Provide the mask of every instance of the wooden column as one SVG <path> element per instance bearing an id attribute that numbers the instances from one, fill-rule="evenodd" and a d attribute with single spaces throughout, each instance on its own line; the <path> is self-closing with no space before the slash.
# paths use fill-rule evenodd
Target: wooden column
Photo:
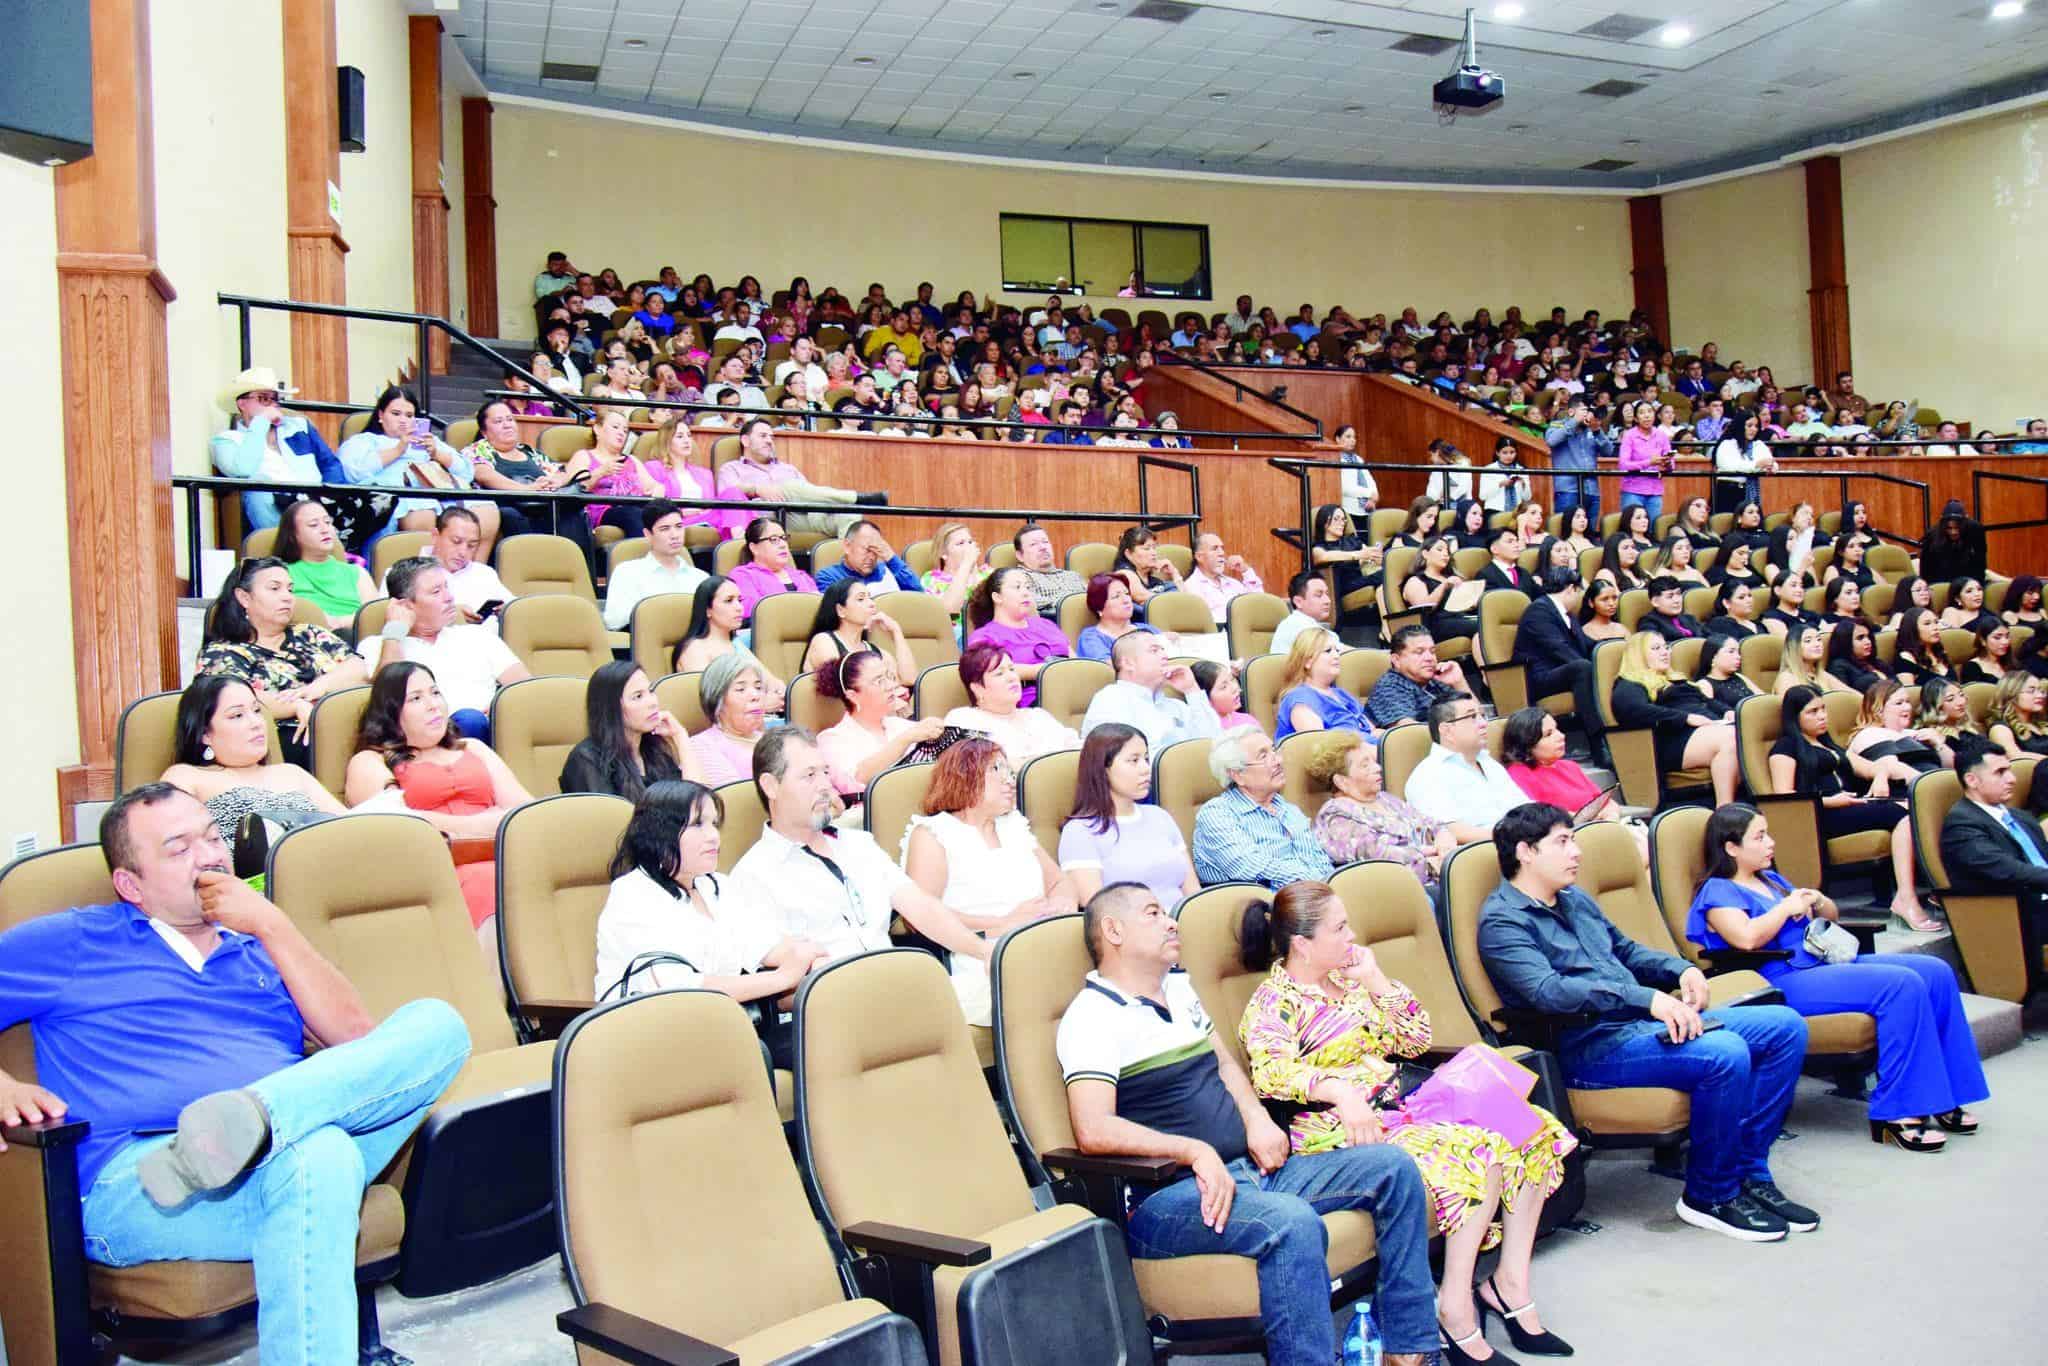
<path id="1" fill-rule="evenodd" d="M 1634 306 L 1648 313 L 1651 327 L 1665 347 L 1672 344 L 1667 275 L 1660 196 L 1633 197 L 1628 201 L 1632 257 L 1632 277 L 1634 285 Z"/>
<path id="2" fill-rule="evenodd" d="M 434 16 L 414 15 L 409 20 L 413 251 L 416 311 L 443 317 L 449 315 L 448 203 L 443 182 L 440 52 L 441 24 Z M 429 355 L 418 359 L 430 372 L 446 373 L 449 361 L 449 340 L 445 334 L 435 329 L 428 334 Z"/>
<path id="3" fill-rule="evenodd" d="M 1804 162 L 1810 262 L 1809 302 L 1814 373 L 1811 381 L 1826 391 L 1832 391 L 1837 373 L 1852 370 L 1849 304 L 1842 209 L 1841 164 L 1837 156 L 1823 156 Z"/>
<path id="4" fill-rule="evenodd" d="M 177 660 L 166 305 L 175 297 L 156 260 L 149 0 L 91 0 L 93 153 L 55 171 L 55 209 L 64 404 L 64 459 L 69 511 L 69 566 L 81 766 L 59 771 L 58 789 L 68 831 L 73 802 L 110 797 L 114 738 L 120 709 L 136 697 L 177 685 Z"/>
<path id="5" fill-rule="evenodd" d="M 344 257 L 349 248 L 330 208 L 329 187 L 341 185 L 334 0 L 282 0 L 289 290 L 293 300 L 337 304 L 346 303 Z M 305 400 L 348 402 L 347 332 L 344 319 L 292 314 L 289 378 Z M 330 414 L 310 416 L 331 443 L 338 439 L 340 417 Z"/>
<path id="6" fill-rule="evenodd" d="M 495 208 L 491 130 L 492 107 L 487 98 L 465 98 L 462 103 L 465 258 L 470 331 L 476 336 L 489 338 L 499 336 L 496 263 Z"/>

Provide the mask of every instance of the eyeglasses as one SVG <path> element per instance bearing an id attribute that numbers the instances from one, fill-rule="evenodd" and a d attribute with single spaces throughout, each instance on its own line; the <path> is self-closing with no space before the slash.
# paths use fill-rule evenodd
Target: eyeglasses
<path id="1" fill-rule="evenodd" d="M 763 536 L 749 542 L 750 544 L 771 543 L 787 543 L 788 539 L 787 534 L 776 533 Z"/>

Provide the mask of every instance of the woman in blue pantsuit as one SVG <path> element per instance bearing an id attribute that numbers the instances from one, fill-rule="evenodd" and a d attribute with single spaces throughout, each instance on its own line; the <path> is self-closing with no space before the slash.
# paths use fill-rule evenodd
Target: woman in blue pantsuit
<path id="1" fill-rule="evenodd" d="M 1731 803 L 1714 812 L 1705 831 L 1706 871 L 1688 912 L 1687 936 L 1707 949 L 1785 950 L 1790 958 L 1762 965 L 1762 974 L 1784 993 L 1786 1004 L 1803 1016 L 1855 1011 L 1875 1016 L 1878 1039 L 1877 1077 L 1869 1105 L 1872 1140 L 1915 1152 L 1940 1152 L 1949 1135 L 1974 1134 L 1978 1121 L 1965 1107 L 1988 1098 L 1988 1090 L 1953 970 L 1946 961 L 1931 956 L 1877 954 L 1831 965 L 1807 950 L 1803 943 L 1812 917 L 1835 918 L 1836 906 L 1818 891 L 1795 889 L 1772 868 L 1774 847 L 1765 819 L 1754 807 Z"/>

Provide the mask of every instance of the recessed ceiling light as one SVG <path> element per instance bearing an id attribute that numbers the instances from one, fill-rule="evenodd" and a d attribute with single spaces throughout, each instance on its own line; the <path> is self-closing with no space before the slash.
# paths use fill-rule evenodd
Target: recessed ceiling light
<path id="1" fill-rule="evenodd" d="M 1343 112 L 1350 113 L 1354 113 L 1363 112 L 1365 106 L 1358 104 L 1350 104 L 1343 107 Z"/>
<path id="2" fill-rule="evenodd" d="M 623 40 L 622 47 L 629 49 L 643 49 L 648 45 L 645 39 L 634 38 Z"/>
<path id="3" fill-rule="evenodd" d="M 870 66 L 876 64 L 876 58 L 872 56 L 857 56 L 852 59 L 852 63 L 856 65 Z"/>
<path id="4" fill-rule="evenodd" d="M 1693 37 L 1692 30 L 1684 24 L 1675 23 L 1666 26 L 1658 34 L 1660 41 L 1669 46 L 1683 45 Z"/>
<path id="5" fill-rule="evenodd" d="M 2022 0 L 2002 0 L 1994 5 L 1991 12 L 1991 17 L 1997 19 L 2003 19 L 2016 17 L 2022 14 L 2026 8 Z"/>
<path id="6" fill-rule="evenodd" d="M 1631 139 L 1622 139 L 1621 146 L 1633 147 L 1642 145 L 1640 139 L 1629 138 Z"/>
<path id="7" fill-rule="evenodd" d="M 1496 6 L 1494 10 L 1494 19 L 1504 21 L 1512 21 L 1521 18 L 1524 13 L 1524 6 L 1518 3 L 1504 3 Z"/>
<path id="8" fill-rule="evenodd" d="M 1099 11 L 1108 12 L 1121 9 L 1120 0 L 1098 0 L 1094 7 Z"/>

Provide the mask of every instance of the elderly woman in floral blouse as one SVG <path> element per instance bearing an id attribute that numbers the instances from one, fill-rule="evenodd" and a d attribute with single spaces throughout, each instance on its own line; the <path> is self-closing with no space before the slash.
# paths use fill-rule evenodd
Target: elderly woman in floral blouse
<path id="1" fill-rule="evenodd" d="M 1563 1159 L 1578 1143 L 1555 1119 L 1541 1110 L 1536 1131 L 1518 1146 L 1499 1133 L 1468 1123 L 1430 1121 L 1411 1114 L 1402 1098 L 1397 1057 L 1419 1057 L 1433 1040 L 1429 1015 L 1408 987 L 1387 977 L 1368 948 L 1356 943 L 1343 903 L 1327 883 L 1300 880 L 1245 908 L 1238 945 L 1246 967 L 1269 972 L 1248 1001 L 1238 1029 L 1258 1097 L 1296 1111 L 1287 1126 L 1292 1152 L 1311 1153 L 1384 1140 L 1413 1156 L 1428 1189 L 1436 1233 L 1445 1237 L 1439 1306 L 1445 1363 L 1484 1362 L 1495 1355 L 1483 1342 L 1484 1314 L 1501 1315 L 1518 1349 L 1545 1355 L 1570 1355 L 1570 1345 L 1541 1329 L 1529 1285 L 1532 1248 L 1543 1204 L 1563 1179 Z M 1496 1245 L 1501 1249 L 1497 1269 L 1480 1288 L 1473 1284 L 1478 1253 Z"/>
<path id="2" fill-rule="evenodd" d="M 1404 864 L 1431 892 L 1435 888 L 1442 859 L 1457 848 L 1457 840 L 1446 824 L 1438 822 L 1383 789 L 1383 775 L 1374 747 L 1356 730 L 1330 729 L 1312 749 L 1307 770 L 1313 786 L 1335 794 L 1324 803 L 1313 824 L 1314 834 L 1335 865 L 1364 860 L 1388 860 Z"/>

